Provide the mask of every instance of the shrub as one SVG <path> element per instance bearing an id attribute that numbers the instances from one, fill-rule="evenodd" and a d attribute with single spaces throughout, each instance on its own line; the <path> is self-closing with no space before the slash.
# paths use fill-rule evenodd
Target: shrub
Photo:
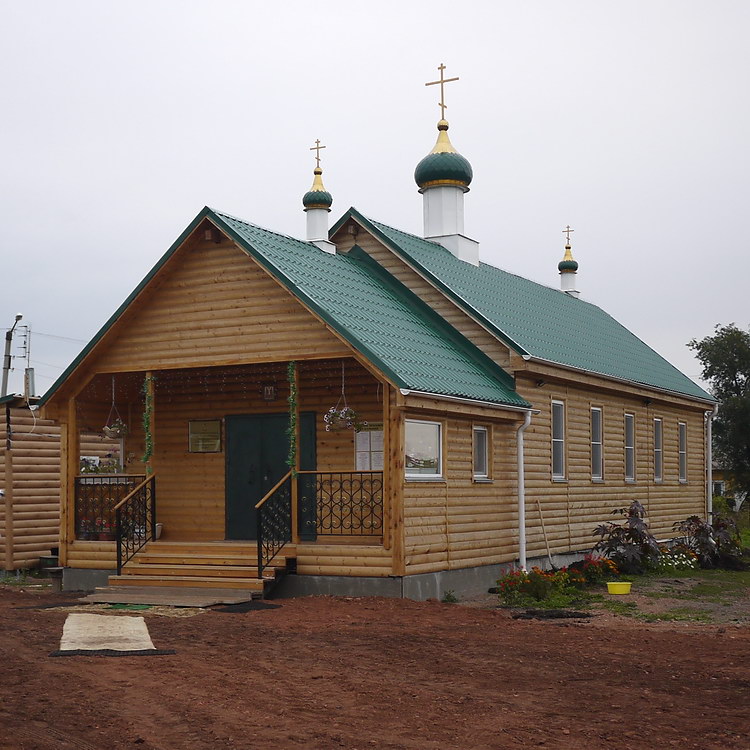
<path id="1" fill-rule="evenodd" d="M 715 515 L 711 524 L 698 516 L 694 515 L 682 521 L 675 523 L 673 527 L 684 539 L 684 545 L 695 554 L 701 567 L 705 568 L 724 567 L 732 569 L 739 569 L 743 567 L 740 536 L 736 525 L 733 520 L 725 516 Z"/>
<path id="2" fill-rule="evenodd" d="M 609 522 L 595 527 L 593 534 L 600 539 L 594 547 L 594 552 L 599 552 L 614 561 L 619 571 L 626 573 L 642 573 L 657 566 L 660 555 L 659 545 L 656 539 L 651 533 L 645 520 L 645 508 L 637 501 L 632 501 L 628 507 L 616 509 L 612 513 L 625 517 L 624 523 Z"/>

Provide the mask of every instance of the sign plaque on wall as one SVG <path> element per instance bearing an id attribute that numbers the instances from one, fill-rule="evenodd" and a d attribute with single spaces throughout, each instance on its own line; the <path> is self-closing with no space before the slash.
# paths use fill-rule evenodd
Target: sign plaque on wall
<path id="1" fill-rule="evenodd" d="M 221 420 L 198 420 L 189 422 L 189 452 L 198 453 L 221 452 Z"/>

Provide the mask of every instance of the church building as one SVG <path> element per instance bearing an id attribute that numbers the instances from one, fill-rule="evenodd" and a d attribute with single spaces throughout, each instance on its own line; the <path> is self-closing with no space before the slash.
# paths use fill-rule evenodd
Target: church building
<path id="1" fill-rule="evenodd" d="M 559 264 L 560 288 L 547 287 L 482 262 L 480 245 L 464 228 L 464 203 L 473 177 L 471 163 L 452 146 L 448 122 L 441 116 L 435 146 L 416 166 L 415 181 L 423 198 L 424 236 L 411 235 L 351 208 L 329 227 L 332 197 L 323 184 L 319 141 L 311 189 L 303 197 L 308 236 L 295 239 L 208 207 L 201 211 L 43 398 L 44 415 L 62 426 L 60 558 L 66 588 L 109 586 L 195 586 L 293 594 L 322 593 L 425 598 L 487 589 L 505 567 L 564 562 L 592 548 L 594 527 L 634 499 L 643 504 L 656 537 L 670 537 L 673 522 L 709 510 L 711 396 L 600 308 L 580 298 L 570 240 Z M 122 466 L 110 474 L 81 473 L 81 435 L 105 426 L 121 443 Z"/>

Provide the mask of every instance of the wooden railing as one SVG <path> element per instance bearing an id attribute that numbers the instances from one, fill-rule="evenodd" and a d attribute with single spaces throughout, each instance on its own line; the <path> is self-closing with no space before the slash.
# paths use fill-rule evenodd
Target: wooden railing
<path id="1" fill-rule="evenodd" d="M 117 574 L 121 574 L 122 568 L 129 560 L 149 542 L 156 538 L 156 475 L 151 475 L 145 479 L 115 506 L 116 524 L 117 558 Z"/>
<path id="2" fill-rule="evenodd" d="M 263 578 L 263 572 L 281 550 L 292 539 L 292 519 L 293 515 L 292 506 L 292 473 L 290 470 L 255 506 L 257 522 L 257 554 L 258 578 Z"/>
<path id="3" fill-rule="evenodd" d="M 75 477 L 75 504 L 74 515 L 75 539 L 80 540 L 114 541 L 116 534 L 115 506 L 145 479 L 145 475 L 105 474 L 84 474 Z"/>

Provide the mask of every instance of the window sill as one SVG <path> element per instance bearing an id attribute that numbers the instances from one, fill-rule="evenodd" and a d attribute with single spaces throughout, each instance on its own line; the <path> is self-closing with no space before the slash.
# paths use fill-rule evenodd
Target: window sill
<path id="1" fill-rule="evenodd" d="M 626 484 L 633 485 L 637 483 L 637 480 L 635 479 L 631 479 L 627 478 L 624 480 Z"/>
<path id="2" fill-rule="evenodd" d="M 473 477 L 472 481 L 474 482 L 472 483 L 487 484 L 492 484 L 494 481 L 494 479 L 487 477 Z"/>
<path id="3" fill-rule="evenodd" d="M 418 476 L 409 476 L 405 476 L 405 481 L 410 482 L 424 482 L 439 483 L 446 484 L 446 478 L 439 476 L 426 476 L 422 477 Z"/>
<path id="4" fill-rule="evenodd" d="M 605 480 L 602 478 L 592 478 L 591 481 L 594 484 L 601 484 L 605 483 Z"/>
<path id="5" fill-rule="evenodd" d="M 550 480 L 554 483 L 567 483 L 568 479 L 564 477 L 554 477 Z"/>
<path id="6" fill-rule="evenodd" d="M 679 484 L 684 485 L 690 484 L 688 480 L 681 480 L 683 479 L 679 480 Z"/>

